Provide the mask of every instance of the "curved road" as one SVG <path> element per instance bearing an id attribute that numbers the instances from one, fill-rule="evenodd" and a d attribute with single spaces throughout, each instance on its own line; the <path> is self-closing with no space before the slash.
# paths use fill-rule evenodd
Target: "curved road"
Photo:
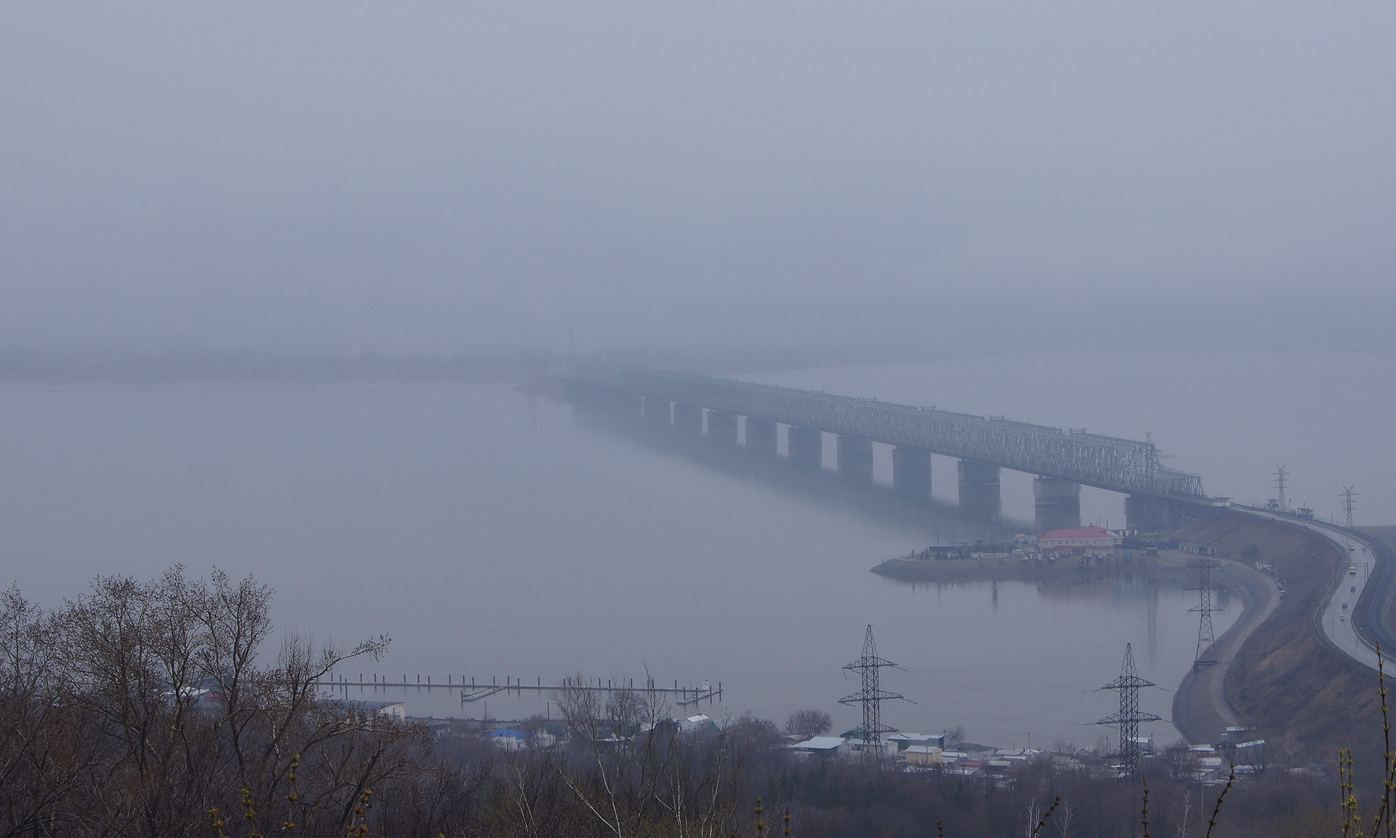
<path id="1" fill-rule="evenodd" d="M 1379 559 L 1386 556 L 1371 540 L 1344 528 L 1310 519 L 1265 510 L 1243 508 L 1251 514 L 1310 530 L 1331 540 L 1349 557 L 1347 564 L 1340 567 L 1315 617 L 1316 625 L 1324 639 L 1336 649 L 1354 661 L 1374 671 L 1378 668 L 1377 653 L 1372 641 L 1360 634 L 1353 621 L 1361 600 L 1365 613 L 1357 618 L 1360 623 L 1364 619 L 1373 634 L 1383 635 L 1380 605 L 1385 601 L 1388 570 Z"/>
<path id="2" fill-rule="evenodd" d="M 1340 566 L 1313 618 L 1320 635 L 1333 648 L 1361 666 L 1376 671 L 1379 662 L 1374 642 L 1380 642 L 1388 652 L 1396 648 L 1396 639 L 1388 628 L 1384 614 L 1396 576 L 1396 554 L 1389 545 L 1339 526 L 1262 509 L 1238 506 L 1237 511 L 1315 532 L 1333 542 L 1350 558 Z M 1242 565 L 1226 562 L 1214 572 L 1214 580 L 1236 592 L 1242 598 L 1243 612 L 1237 622 L 1215 642 L 1214 651 L 1218 664 L 1187 674 L 1174 697 L 1173 724 L 1188 741 L 1195 743 L 1215 742 L 1227 726 L 1241 724 L 1225 695 L 1224 681 L 1235 654 L 1254 629 L 1270 615 L 1278 604 L 1278 589 L 1273 580 Z"/>
<path id="3" fill-rule="evenodd" d="M 1213 583 L 1230 589 L 1241 601 L 1242 613 L 1234 624 L 1212 646 L 1217 664 L 1188 672 L 1175 693 L 1172 708 L 1172 722 L 1181 735 L 1193 744 L 1215 743 L 1227 727 L 1243 724 L 1225 696 L 1224 681 L 1238 650 L 1256 628 L 1268 618 L 1279 604 L 1279 586 L 1272 578 L 1238 562 L 1225 561 L 1213 571 Z"/>

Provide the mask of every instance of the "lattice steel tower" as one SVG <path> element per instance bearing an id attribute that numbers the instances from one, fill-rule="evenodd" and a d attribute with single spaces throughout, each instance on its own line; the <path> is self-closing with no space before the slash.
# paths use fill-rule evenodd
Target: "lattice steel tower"
<path id="1" fill-rule="evenodd" d="M 1194 663 L 1195 672 L 1206 666 L 1217 664 L 1214 647 L 1215 641 L 1211 614 L 1224 609 L 1213 606 L 1212 599 L 1211 569 L 1220 565 L 1208 559 L 1200 559 L 1187 565 L 1199 570 L 1199 585 L 1187 589 L 1199 591 L 1199 606 L 1189 609 L 1189 613 L 1200 613 L 1199 631 Z"/>
<path id="2" fill-rule="evenodd" d="M 1160 717 L 1139 711 L 1138 692 L 1141 687 L 1151 687 L 1157 685 L 1138 676 L 1131 644 L 1127 644 L 1120 676 L 1101 688 L 1119 691 L 1120 708 L 1118 712 L 1099 721 L 1100 725 L 1119 725 L 1120 745 L 1118 755 L 1122 760 L 1122 767 L 1126 775 L 1132 777 L 1137 774 L 1140 751 L 1138 739 L 1138 726 L 1140 722 L 1161 721 Z"/>
<path id="3" fill-rule="evenodd" d="M 1287 484 L 1288 473 L 1285 465 L 1278 466 L 1274 476 L 1277 489 L 1277 499 L 1280 511 L 1288 511 L 1286 500 L 1285 492 Z"/>
<path id="4" fill-rule="evenodd" d="M 880 705 L 883 700 L 904 699 L 901 695 L 884 691 L 880 687 L 880 667 L 895 666 L 893 662 L 878 657 L 871 625 L 867 625 L 862 656 L 842 669 L 861 673 L 862 688 L 857 692 L 839 700 L 844 705 L 863 704 L 862 738 L 865 746 L 880 746 L 882 734 L 895 732 L 895 728 L 885 727 L 881 724 Z"/>
<path id="5" fill-rule="evenodd" d="M 1354 486 L 1345 486 L 1341 495 L 1346 513 L 1346 526 L 1351 529 L 1354 525 L 1353 513 L 1356 505 L 1356 499 L 1359 495 L 1354 490 Z"/>

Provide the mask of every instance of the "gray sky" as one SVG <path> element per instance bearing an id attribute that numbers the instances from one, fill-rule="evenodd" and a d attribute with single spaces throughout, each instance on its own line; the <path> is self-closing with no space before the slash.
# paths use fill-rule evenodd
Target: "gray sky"
<path id="1" fill-rule="evenodd" d="M 1393 347 L 1380 330 L 1396 313 L 1392 266 L 1396 263 L 1396 5 L 1371 3 L 1085 4 L 80 4 L 0 4 L 0 342 L 12 346 L 369 348 L 442 351 L 539 346 L 803 347 L 937 347 L 1001 340 L 1076 343 L 1156 339 L 1249 346 Z"/>

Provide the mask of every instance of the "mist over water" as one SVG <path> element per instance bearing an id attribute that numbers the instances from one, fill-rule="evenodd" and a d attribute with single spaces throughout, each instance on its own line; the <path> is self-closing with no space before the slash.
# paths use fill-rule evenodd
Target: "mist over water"
<path id="1" fill-rule="evenodd" d="M 836 701 L 860 686 L 841 666 L 859 656 L 865 625 L 874 625 L 890 692 L 883 721 L 911 732 L 963 727 L 970 740 L 993 745 L 1093 744 L 1117 696 L 1094 689 L 1116 677 L 1127 641 L 1147 679 L 1140 709 L 1168 718 L 1171 693 L 1192 663 L 1198 623 L 1182 585 L 1126 579 L 909 585 L 869 573 L 882 560 L 928 546 L 1033 530 L 1032 475 L 1002 472 L 1003 515 L 993 525 L 958 517 L 955 461 L 932 456 L 933 506 L 912 511 L 891 495 L 891 449 L 874 445 L 874 489 L 621 430 L 553 399 L 496 383 L 308 383 L 350 369 L 382 376 L 471 374 L 594 354 L 683 368 L 765 369 L 866 359 L 879 364 L 743 374 L 745 379 L 1157 442 L 1167 467 L 1200 474 L 1208 494 L 1263 504 L 1283 464 L 1291 503 L 1342 523 L 1341 491 L 1355 487 L 1358 525 L 1395 524 L 1396 306 L 1396 179 L 1393 3 L 1104 5 L 826 4 L 484 4 L 79 5 L 0 3 L 0 376 L 159 374 L 224 363 L 224 375 L 301 374 L 306 383 L 0 385 L 0 574 L 47 608 L 81 595 L 94 575 L 251 574 L 274 589 L 277 629 L 346 647 L 380 632 L 394 639 L 384 661 L 355 661 L 335 674 L 352 678 L 556 681 L 567 676 L 725 687 L 710 715 L 829 710 L 840 733 L 862 720 Z M 405 700 L 412 715 L 518 717 L 551 710 L 547 694 L 502 695 L 464 706 L 450 689 L 352 693 Z M 1083 487 L 1082 523 L 1124 526 L 1123 496 Z M 1223 596 L 1218 635 L 1239 616 Z M 1166 743 L 1177 735 L 1161 722 L 1144 728 Z"/>
<path id="2" fill-rule="evenodd" d="M 277 590 L 274 616 L 280 628 L 347 645 L 381 631 L 394 639 L 385 661 L 350 664 L 341 676 L 556 680 L 568 674 L 689 684 L 722 681 L 725 698 L 702 711 L 783 718 L 803 706 L 830 710 L 840 731 L 857 725 L 858 713 L 835 702 L 859 687 L 840 667 L 860 654 L 864 625 L 874 624 L 881 654 L 903 668 L 884 671 L 883 686 L 912 700 L 885 705 L 885 721 L 901 729 L 933 732 L 962 725 L 971 739 L 1001 745 L 1089 744 L 1113 731 L 1090 724 L 1114 711 L 1115 694 L 1093 689 L 1117 676 L 1125 642 L 1134 642 L 1141 675 L 1160 684 L 1140 696 L 1144 709 L 1167 718 L 1171 692 L 1190 665 L 1197 635 L 1192 596 L 1175 585 L 1124 580 L 912 586 L 869 573 L 878 561 L 951 537 L 946 517 L 912 523 L 829 490 L 795 490 L 767 473 L 729 468 L 599 426 L 566 404 L 493 384 L 364 384 L 0 387 L 0 430 L 11 443 L 0 449 L 0 517 L 8 574 L 32 598 L 50 606 L 81 593 L 95 572 L 152 577 L 178 561 L 198 576 L 217 566 L 237 577 L 251 572 Z M 1199 357 L 1193 360 L 994 358 L 755 375 L 751 379 L 1134 436 L 1151 429 L 1178 468 L 1202 472 L 1209 491 L 1264 497 L 1275 461 L 1288 462 L 1299 501 L 1318 495 L 1325 481 L 1349 480 L 1363 493 L 1358 523 L 1385 521 L 1383 409 L 1391 375 L 1377 359 L 1314 359 L 1304 368 L 1266 358 Z M 484 705 L 461 705 L 453 692 L 408 690 L 409 713 L 478 717 Z M 1030 479 L 1005 472 L 1005 518 L 1031 519 Z M 546 711 L 549 695 L 490 698 L 488 715 L 506 718 Z M 1086 492 L 1083 516 L 1119 525 L 1119 498 Z M 936 493 L 953 498 L 953 463 L 936 459 Z M 1242 391 L 1235 382 L 1270 375 L 1271 391 Z M 1219 634 L 1237 615 L 1230 607 L 1216 619 Z M 1160 722 L 1153 735 L 1170 741 L 1173 731 Z"/>

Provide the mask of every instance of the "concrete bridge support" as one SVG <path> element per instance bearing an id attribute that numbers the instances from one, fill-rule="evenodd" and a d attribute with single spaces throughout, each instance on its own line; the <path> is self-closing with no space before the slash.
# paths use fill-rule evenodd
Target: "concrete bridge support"
<path id="1" fill-rule="evenodd" d="M 745 426 L 745 446 L 754 453 L 773 456 L 777 455 L 777 438 L 776 423 L 769 420 L 746 417 L 744 422 Z"/>
<path id="2" fill-rule="evenodd" d="M 873 482 L 873 472 L 872 442 L 865 438 L 853 436 L 840 435 L 837 439 L 837 470 L 840 475 L 849 479 L 861 482 Z"/>
<path id="3" fill-rule="evenodd" d="M 931 488 L 931 471 L 930 452 L 920 449 L 897 446 L 892 451 L 893 488 L 898 493 L 908 497 L 923 500 L 928 499 Z"/>
<path id="4" fill-rule="evenodd" d="M 671 404 L 668 400 L 648 396 L 644 398 L 644 419 L 649 423 L 662 426 L 669 426 L 671 422 Z"/>
<path id="5" fill-rule="evenodd" d="M 673 406 L 673 422 L 676 429 L 686 434 L 701 435 L 703 427 L 703 410 L 700 406 L 677 402 Z"/>
<path id="6" fill-rule="evenodd" d="M 738 441 L 738 415 L 729 412 L 709 410 L 707 414 L 707 435 L 712 439 L 735 445 Z"/>
<path id="7" fill-rule="evenodd" d="M 1126 528 L 1146 532 L 1166 533 L 1180 529 L 1188 523 L 1176 508 L 1175 502 L 1167 498 L 1132 494 L 1125 499 Z"/>
<path id="8" fill-rule="evenodd" d="M 816 429 L 791 425 L 788 430 L 788 453 L 791 464 L 803 467 L 817 469 L 822 467 L 823 459 L 823 449 L 822 432 Z"/>
<path id="9" fill-rule="evenodd" d="M 1000 479 L 1000 468 L 991 464 L 969 460 L 961 460 L 958 465 L 959 507 L 962 513 L 979 517 L 989 517 L 998 515 L 1001 510 Z"/>
<path id="10" fill-rule="evenodd" d="M 1080 484 L 1069 480 L 1047 477 L 1038 477 L 1033 480 L 1033 489 L 1035 504 L 1035 527 L 1039 533 L 1059 529 L 1077 529 L 1081 526 L 1080 507 Z"/>

